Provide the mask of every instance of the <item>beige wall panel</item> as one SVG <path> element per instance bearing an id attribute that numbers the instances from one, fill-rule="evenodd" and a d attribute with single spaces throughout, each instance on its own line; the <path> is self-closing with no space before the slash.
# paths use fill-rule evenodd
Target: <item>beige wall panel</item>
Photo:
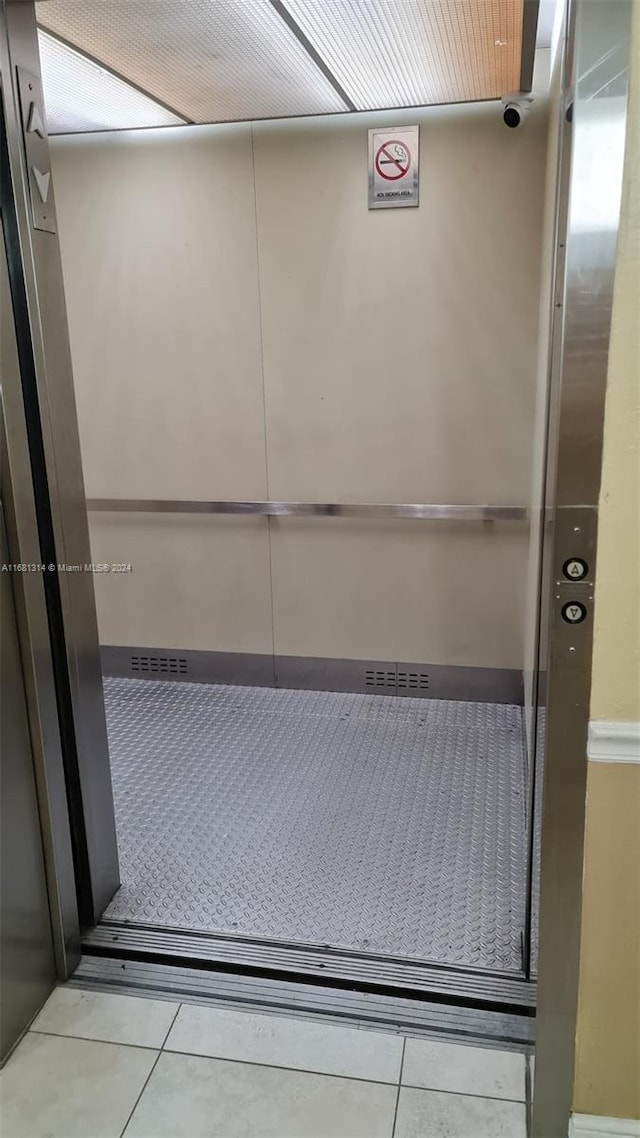
<path id="1" fill-rule="evenodd" d="M 256 124 L 254 134 L 270 491 L 271 497 L 336 501 L 527 502 L 529 487 L 535 380 L 541 226 L 546 138 L 546 108 L 533 113 L 524 131 L 507 132 L 495 107 L 465 107 L 308 123 Z M 359 528 L 345 522 L 326 532 L 313 522 L 295 527 L 279 523 L 271 528 L 276 649 L 281 653 L 409 660 L 465 665 L 522 667 L 522 612 L 527 543 L 520 536 L 470 530 L 405 528 L 391 523 Z M 379 123 L 417 122 L 421 123 L 421 203 L 419 209 L 367 210 L 367 127 Z"/>
<path id="2" fill-rule="evenodd" d="M 640 863 L 640 764 L 589 763 L 588 770 L 585 866 L 576 1061 L 574 1110 L 581 1113 L 640 1119 L 640 886 L 637 874 Z"/>
<path id="3" fill-rule="evenodd" d="M 631 83 L 620 230 L 618 240 L 605 416 L 602 479 L 599 512 L 591 717 L 597 719 L 640 721 L 640 216 L 640 13 L 636 4 L 631 55 Z"/>
<path id="4" fill-rule="evenodd" d="M 218 498 L 264 496 L 266 487 L 254 196 L 250 126 L 128 132 L 51 140 L 86 486 L 90 496 Z"/>
<path id="5" fill-rule="evenodd" d="M 259 241 L 256 236 L 250 127 L 197 128 L 57 141 L 54 162 L 87 487 L 91 496 L 314 498 L 327 500 L 526 502 L 534 393 L 537 296 L 546 114 L 535 109 L 522 132 L 506 131 L 497 108 L 467 107 L 391 116 L 395 122 L 422 120 L 422 205 L 417 209 L 368 212 L 366 200 L 366 131 L 384 115 L 254 126 Z M 278 651 L 290 654 L 423 659 L 430 662 L 522 666 L 522 583 L 526 553 L 521 535 L 433 529 L 434 544 L 386 523 L 369 531 L 364 547 L 341 525 L 330 546 L 316 540 L 317 521 L 297 530 L 272 527 Z M 178 563 L 192 532 L 172 517 L 124 530 L 128 543 L 110 559 L 137 562 L 160 576 L 154 601 L 141 585 L 126 584 L 133 602 L 123 615 L 120 585 L 98 582 L 102 641 L 264 652 L 260 630 L 270 625 L 266 526 L 255 533 L 255 556 L 237 555 L 266 573 L 251 601 L 224 573 L 207 581 L 206 598 L 186 585 Z M 269 480 L 266 474 L 258 292 L 258 264 L 263 320 Z M 219 628 L 192 622 L 202 604 L 224 615 L 224 645 L 218 644 Z M 478 556 L 478 583 L 458 566 L 460 556 Z M 431 599 L 425 606 L 420 564 L 425 563 Z M 203 535 L 189 555 L 210 557 Z M 164 595 L 171 595 L 171 612 L 161 612 Z M 353 599 L 345 609 L 344 581 Z"/>
<path id="6" fill-rule="evenodd" d="M 416 522 L 281 519 L 272 522 L 272 550 L 275 644 L 279 654 L 389 660 L 474 666 L 520 668 L 522 663 L 520 608 L 524 594 L 521 575 L 527 539 L 521 531 L 499 527 L 433 525 Z"/>
<path id="7" fill-rule="evenodd" d="M 495 106 L 469 106 L 353 117 L 345 120 L 256 124 L 254 136 L 270 487 L 271 496 L 323 500 L 364 500 L 504 503 L 528 500 L 535 384 L 541 227 L 545 166 L 546 108 L 534 109 L 523 130 L 507 131 Z M 367 128 L 375 123 L 421 122 L 420 208 L 369 211 L 367 207 Z"/>
<path id="8" fill-rule="evenodd" d="M 106 644 L 260 653 L 272 653 L 272 643 L 267 526 L 266 519 L 140 515 L 93 515 L 91 521 L 91 546 L 94 563 L 132 562 L 131 574 L 97 574 L 95 580 L 100 642 Z"/>

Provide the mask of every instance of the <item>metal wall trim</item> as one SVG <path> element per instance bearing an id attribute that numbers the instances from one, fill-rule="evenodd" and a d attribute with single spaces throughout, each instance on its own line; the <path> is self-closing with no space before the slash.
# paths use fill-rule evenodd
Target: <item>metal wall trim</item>
<path id="1" fill-rule="evenodd" d="M 546 539 L 543 562 L 550 567 L 541 592 L 549 649 L 541 648 L 540 672 L 548 659 L 547 734 L 543 792 L 537 1049 L 532 1120 L 532 1138 L 565 1138 L 572 1106 L 580 951 L 588 725 L 591 682 L 595 559 L 613 290 L 623 174 L 623 145 L 626 132 L 631 0 L 574 0 L 570 8 L 562 122 L 561 195 L 557 205 L 559 218 L 557 279 L 554 283 L 558 319 L 554 321 L 545 505 L 553 507 L 554 524 Z M 582 578 L 571 580 L 566 567 L 580 557 L 587 567 Z"/>
<path id="2" fill-rule="evenodd" d="M 293 501 L 247 501 L 237 500 L 215 501 L 194 500 L 89 498 L 86 505 L 89 512 L 157 513 L 231 515 L 278 517 L 324 517 L 394 519 L 470 522 L 524 522 L 528 516 L 527 507 L 506 504 L 501 506 L 465 504 L 461 505 L 408 503 L 317 503 Z"/>
<path id="3" fill-rule="evenodd" d="M 163 927 L 103 920 L 83 940 L 84 953 L 124 957 L 130 959 L 132 955 L 189 960 L 230 968 L 251 968 L 276 975 L 280 973 L 333 980 L 366 987 L 397 988 L 439 997 L 455 998 L 488 1005 L 522 1008 L 525 1013 L 532 1013 L 535 1006 L 535 985 L 517 973 L 495 973 L 488 975 L 480 969 L 444 967 L 403 958 L 385 957 L 314 945 L 305 945 L 195 932 L 182 932 Z"/>
<path id="4" fill-rule="evenodd" d="M 103 645 L 100 649 L 104 676 L 170 681 L 386 695 L 402 698 L 425 698 L 523 705 L 523 681 L 521 671 L 516 670 L 407 662 L 361 660 L 226 652 L 141 646 Z"/>
<path id="5" fill-rule="evenodd" d="M 379 994 L 295 982 L 282 978 L 274 979 L 179 966 L 163 962 L 159 964 L 85 955 L 70 982 L 70 987 L 151 996 L 180 1002 L 300 1017 L 316 1016 L 326 1022 L 399 1032 L 405 1035 L 463 1042 L 501 1044 L 529 1055 L 536 1021 L 529 1015 L 513 1015 L 503 1011 L 490 1011 Z"/>

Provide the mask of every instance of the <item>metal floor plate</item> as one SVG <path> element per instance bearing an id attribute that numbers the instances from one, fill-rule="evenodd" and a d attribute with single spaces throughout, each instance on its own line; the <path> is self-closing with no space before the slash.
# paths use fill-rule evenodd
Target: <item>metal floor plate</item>
<path id="1" fill-rule="evenodd" d="M 104 683 L 123 885 L 105 914 L 108 919 L 343 948 L 428 961 L 520 971 L 526 876 L 525 776 L 521 707 L 517 706 L 109 678 Z"/>

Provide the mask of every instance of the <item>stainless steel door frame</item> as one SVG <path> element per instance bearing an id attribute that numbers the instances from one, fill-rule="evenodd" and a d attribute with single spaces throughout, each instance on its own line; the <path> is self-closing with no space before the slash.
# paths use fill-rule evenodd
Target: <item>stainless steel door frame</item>
<path id="1" fill-rule="evenodd" d="M 57 976 L 65 979 L 76 965 L 80 955 L 80 935 L 75 877 L 65 778 L 43 577 L 41 572 L 7 571 L 12 580 L 19 647 L 26 697 L 54 950 Z M 0 488 L 10 563 L 40 564 L 41 559 L 25 422 L 22 411 L 19 363 L 4 244 L 0 231 L 0 446 Z M 5 429 L 5 400 L 11 405 L 11 432 L 8 439 Z"/>
<path id="2" fill-rule="evenodd" d="M 613 289 L 622 184 L 629 59 L 631 0 L 577 0 L 571 5 L 565 74 L 569 77 L 562 113 L 558 243 L 554 292 L 556 316 L 552 339 L 541 611 L 540 673 L 547 673 L 547 716 L 543 797 L 536 1069 L 532 1121 L 532 1138 L 566 1138 L 572 1104 L 580 945 L 588 722 L 590 697 L 596 538 Z M 585 565 L 583 578 L 572 579 L 568 567 L 569 559 L 581 559 Z"/>
<path id="3" fill-rule="evenodd" d="M 50 174 L 48 146 L 42 131 L 25 133 L 33 104 L 44 121 L 34 3 L 17 0 L 0 0 L 0 52 L 5 126 L 2 180 L 2 209 L 13 304 L 19 328 L 20 367 L 29 450 L 36 486 L 35 495 L 41 560 L 53 565 L 90 565 L 91 556 L 64 297 L 64 286 L 56 226 L 54 189 L 47 178 L 46 211 L 37 204 L 33 157 L 27 163 L 27 148 L 36 145 L 39 176 Z M 54 568 L 45 578 L 49 629 L 54 642 L 53 659 L 71 818 L 81 923 L 92 924 L 97 920 L 119 885 L 115 823 L 104 710 L 93 580 L 90 572 L 67 573 Z M 12 437 L 21 399 L 8 392 L 5 401 L 8 435 Z"/>
<path id="4" fill-rule="evenodd" d="M 47 886 L 34 773 L 33 752 L 26 697 L 26 685 L 18 635 L 13 574 L 4 570 L 0 576 L 0 743 L 1 811 L 0 834 L 1 849 L 0 862 L 1 883 L 0 894 L 0 1002 L 3 1010 L 0 1019 L 0 1067 L 6 1059 L 55 986 L 56 974 Z M 0 500 L 0 552 L 3 565 L 12 562 L 4 521 L 3 500 Z"/>

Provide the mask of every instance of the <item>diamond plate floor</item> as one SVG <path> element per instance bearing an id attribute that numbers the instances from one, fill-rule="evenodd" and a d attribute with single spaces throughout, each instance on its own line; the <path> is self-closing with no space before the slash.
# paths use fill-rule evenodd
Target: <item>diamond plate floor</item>
<path id="1" fill-rule="evenodd" d="M 106 918 L 339 947 L 446 963 L 519 971 L 525 902 L 525 778 L 521 710 L 516 706 L 107 678 L 105 692 L 123 885 L 106 912 Z"/>

